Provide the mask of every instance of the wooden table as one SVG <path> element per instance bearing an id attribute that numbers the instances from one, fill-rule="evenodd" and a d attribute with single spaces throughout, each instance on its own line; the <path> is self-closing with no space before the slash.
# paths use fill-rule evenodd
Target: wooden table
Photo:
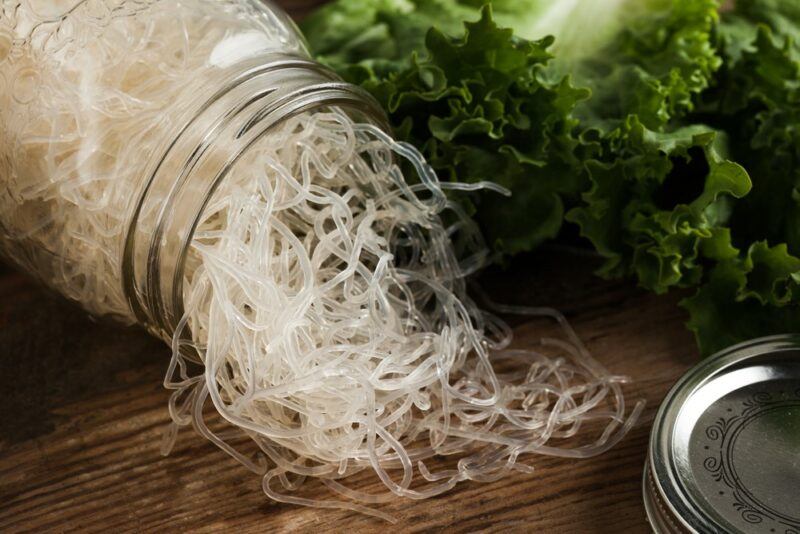
<path id="1" fill-rule="evenodd" d="M 161 385 L 169 350 L 140 331 L 92 322 L 80 310 L 40 290 L 36 284 L 0 264 L 0 476 L 0 532 L 35 531 L 83 531 L 314 532 L 347 529 L 360 532 L 387 530 L 387 524 L 362 515 L 297 507 L 269 501 L 261 492 L 260 480 L 203 439 L 189 431 L 182 431 L 172 455 L 161 457 L 158 444 L 169 419 L 166 408 L 167 394 Z M 691 335 L 684 329 L 685 314 L 677 306 L 679 295 L 656 297 L 638 290 L 627 282 L 602 282 L 590 274 L 597 260 L 552 249 L 518 259 L 506 271 L 496 269 L 482 275 L 483 286 L 499 301 L 517 304 L 554 306 L 564 311 L 594 354 L 614 372 L 631 376 L 636 381 L 626 389 L 630 399 L 645 398 L 649 404 L 639 424 L 614 450 L 590 460 L 532 459 L 534 475 L 513 474 L 493 484 L 465 483 L 441 497 L 421 502 L 400 500 L 384 508 L 400 520 L 392 531 L 434 531 L 647 532 L 641 496 L 641 477 L 650 425 L 657 407 L 672 383 L 699 358 Z M 515 330 L 520 345 L 536 340 L 537 331 L 518 319 Z M 296 15 L 309 9 L 316 0 L 284 1 Z"/>

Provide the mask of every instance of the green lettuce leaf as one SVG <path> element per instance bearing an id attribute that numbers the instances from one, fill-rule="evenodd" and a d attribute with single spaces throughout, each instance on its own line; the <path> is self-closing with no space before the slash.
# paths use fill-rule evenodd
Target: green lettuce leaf
<path id="1" fill-rule="evenodd" d="M 384 47 L 386 54 L 379 59 L 374 55 L 342 67 L 340 63 L 354 60 L 353 54 L 340 52 L 334 57 L 324 53 L 336 39 L 313 37 L 313 27 L 355 5 L 354 1 L 341 1 L 320 12 L 304 25 L 322 59 L 338 66 L 345 77 L 369 90 L 388 110 L 398 136 L 420 148 L 443 180 L 457 180 L 469 183 L 491 180 L 513 191 L 511 199 L 493 194 L 458 195 L 467 212 L 474 215 L 494 249 L 506 255 L 528 250 L 558 234 L 563 222 L 566 203 L 577 197 L 584 185 L 585 175 L 574 170 L 581 163 L 575 152 L 579 144 L 577 122 L 571 115 L 577 103 L 588 97 L 588 90 L 575 88 L 567 77 L 553 76 L 548 69 L 550 36 L 534 42 L 515 37 L 512 30 L 501 28 L 495 23 L 490 6 L 479 11 L 450 1 L 450 13 L 472 12 L 478 20 L 462 23 L 460 34 L 453 36 L 439 28 L 451 21 L 446 8 L 425 34 L 423 43 L 404 39 L 413 32 L 407 28 L 402 40 L 394 16 L 401 11 L 389 11 L 384 6 L 374 10 L 368 19 L 382 21 L 383 29 L 402 50 L 415 50 L 404 63 L 402 54 Z M 419 21 L 429 24 L 431 10 L 437 11 L 424 3 L 414 5 L 402 18 L 409 18 L 409 29 Z"/>
<path id="2" fill-rule="evenodd" d="M 744 258 L 737 257 L 716 264 L 708 280 L 692 297 L 683 300 L 681 304 L 690 313 L 689 328 L 695 333 L 701 353 L 708 355 L 739 342 L 763 336 L 796 332 L 800 319 L 800 307 L 796 306 L 799 288 L 800 259 L 789 255 L 784 244 L 771 248 L 764 242 L 757 242 L 752 245 Z"/>
<path id="3" fill-rule="evenodd" d="M 589 0 L 565 1 L 537 0 L 533 1 L 495 0 L 493 4 L 499 22 L 513 28 L 517 35 L 531 39 L 551 35 L 555 36 L 553 69 L 562 74 L 570 74 L 578 85 L 591 88 L 593 95 L 578 109 L 586 127 L 609 120 L 613 125 L 635 114 L 646 127 L 657 129 L 693 109 L 693 97 L 708 87 L 715 72 L 722 63 L 713 46 L 712 33 L 718 18 L 716 0 Z"/>
<path id="4" fill-rule="evenodd" d="M 443 180 L 494 181 L 512 190 L 511 199 L 490 193 L 453 195 L 478 222 L 499 256 L 526 251 L 561 234 L 564 223 L 573 224 L 605 260 L 598 273 L 611 277 L 634 277 L 641 286 L 660 294 L 675 288 L 696 288 L 683 303 L 703 354 L 751 337 L 796 329 L 800 315 L 800 115 L 800 3 L 783 0 L 739 0 L 723 11 L 715 0 L 335 0 L 302 23 L 313 52 L 349 80 L 369 90 L 387 109 L 397 136 L 419 146 Z"/>
<path id="5" fill-rule="evenodd" d="M 473 182 L 492 180 L 512 190 L 510 200 L 490 194 L 458 196 L 467 211 L 475 216 L 495 251 L 507 255 L 531 249 L 560 232 L 566 211 L 577 204 L 580 192 L 589 186 L 589 171 L 595 163 L 611 164 L 624 140 L 629 116 L 656 132 L 664 131 L 670 120 L 692 109 L 692 96 L 704 88 L 719 62 L 710 43 L 710 32 L 716 18 L 715 0 L 613 0 L 600 9 L 595 1 L 496 0 L 479 12 L 482 3 L 471 0 L 340 0 L 322 8 L 302 24 L 314 52 L 352 81 L 369 90 L 388 110 L 399 136 L 421 148 L 441 178 Z M 661 167 L 670 163 L 664 154 L 641 154 L 640 160 L 661 159 Z M 559 57 L 552 61 L 553 33 Z M 511 26 L 501 29 L 495 18 Z M 473 17 L 479 20 L 459 25 Z"/>
<path id="6" fill-rule="evenodd" d="M 599 274 L 616 277 L 635 274 L 642 286 L 661 294 L 673 287 L 695 286 L 703 279 L 703 262 L 711 256 L 729 256 L 737 254 L 730 243 L 730 235 L 725 226 L 729 216 L 731 200 L 745 196 L 750 190 L 751 184 L 747 173 L 740 165 L 723 158 L 724 144 L 717 133 L 708 131 L 703 127 L 688 127 L 668 133 L 657 133 L 647 129 L 633 116 L 621 130 L 626 141 L 626 157 L 618 159 L 611 164 L 590 163 L 592 188 L 582 196 L 586 206 L 571 211 L 567 218 L 580 226 L 583 233 L 607 259 Z"/>
<path id="7" fill-rule="evenodd" d="M 463 21 L 478 19 L 478 10 L 451 0 L 339 0 L 324 5 L 301 22 L 301 27 L 313 52 L 318 58 L 337 69 L 346 70 L 356 65 L 379 75 L 389 74 L 410 66 L 413 54 L 424 51 L 426 35 L 433 26 L 447 33 L 457 34 L 463 31 Z"/>
<path id="8" fill-rule="evenodd" d="M 707 283 L 682 304 L 690 312 L 689 326 L 695 333 L 702 352 L 707 354 L 730 344 L 763 335 L 795 332 L 800 325 L 800 294 L 797 287 L 800 271 L 800 136 L 796 129 L 800 121 L 800 4 L 778 0 L 739 0 L 734 10 L 725 14 L 720 25 L 718 47 L 725 63 L 715 87 L 705 98 L 700 110 L 716 127 L 726 131 L 737 160 L 749 170 L 754 190 L 733 207 L 729 225 L 735 246 L 747 252 L 716 266 Z"/>

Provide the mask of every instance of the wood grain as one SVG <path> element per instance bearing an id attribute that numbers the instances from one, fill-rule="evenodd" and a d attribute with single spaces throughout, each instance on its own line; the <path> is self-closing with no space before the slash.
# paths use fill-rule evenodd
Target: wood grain
<path id="1" fill-rule="evenodd" d="M 358 514 L 295 507 L 269 501 L 261 492 L 259 479 L 191 431 L 182 431 L 170 457 L 159 455 L 160 436 L 168 422 L 167 395 L 161 385 L 169 350 L 141 331 L 91 322 L 81 311 L 39 289 L 34 282 L 0 265 L 0 480 L 0 532 L 180 532 L 245 532 L 386 531 L 387 524 Z M 673 382 L 699 358 L 692 338 L 682 325 L 686 318 L 676 304 L 680 295 L 657 297 L 642 292 L 625 282 L 602 282 L 590 274 L 597 261 L 582 255 L 551 249 L 519 259 L 506 270 L 495 269 L 483 275 L 482 284 L 500 302 L 530 305 L 551 305 L 563 310 L 595 355 L 616 373 L 630 375 L 635 381 L 627 390 L 630 399 L 645 398 L 649 404 L 642 419 L 625 440 L 607 454 L 585 461 L 533 458 L 534 475 L 514 474 L 493 484 L 464 483 L 444 496 L 421 502 L 399 500 L 384 508 L 400 520 L 392 531 L 512 532 L 647 532 L 641 496 L 641 477 L 650 425 L 657 406 Z M 519 345 L 534 342 L 539 334 L 534 324 L 514 318 Z M 307 12 L 318 1 L 281 2 L 297 16 Z"/>
<path id="2" fill-rule="evenodd" d="M 234 530 L 244 532 L 337 530 L 346 526 L 367 532 L 387 528 L 382 522 L 353 514 L 306 509 L 270 502 L 262 495 L 258 479 L 191 431 L 181 432 L 175 452 L 165 459 L 159 455 L 159 440 L 168 421 L 166 398 L 160 383 L 169 351 L 143 333 L 90 322 L 80 311 L 41 290 L 22 276 L 7 271 L 0 273 L 0 390 L 5 392 L 0 425 L 0 531 L 107 531 L 110 527 L 123 532 L 186 531 L 214 532 Z M 646 532 L 640 482 L 650 423 L 660 400 L 679 375 L 697 360 L 696 351 L 674 297 L 660 298 L 640 292 L 626 283 L 601 282 L 591 275 L 591 259 L 551 250 L 520 259 L 506 271 L 486 272 L 481 283 L 499 299 L 519 304 L 554 305 L 565 311 L 592 351 L 615 372 L 630 375 L 635 381 L 627 390 L 631 399 L 644 398 L 649 402 L 644 417 L 627 438 L 606 455 L 587 460 L 533 459 L 537 472 L 532 475 L 514 474 L 495 484 L 466 483 L 442 497 L 422 502 L 398 501 L 387 508 L 400 519 L 397 530 L 412 532 L 447 530 L 457 531 Z M 520 345 L 536 340 L 536 328 L 523 320 L 515 329 Z"/>

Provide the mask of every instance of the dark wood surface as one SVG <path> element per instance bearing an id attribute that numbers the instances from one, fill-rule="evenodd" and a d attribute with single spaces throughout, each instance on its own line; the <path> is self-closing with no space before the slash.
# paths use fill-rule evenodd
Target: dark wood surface
<path id="1" fill-rule="evenodd" d="M 160 387 L 169 350 L 142 332 L 91 322 L 81 311 L 45 292 L 19 274 L 0 267 L 0 479 L 0 532 L 35 531 L 106 531 L 112 527 L 120 531 L 237 531 L 248 532 L 336 530 L 346 526 L 362 532 L 385 529 L 385 523 L 355 514 L 303 508 L 271 502 L 261 493 L 259 479 L 191 431 L 181 431 L 174 453 L 165 459 L 159 453 L 159 441 L 168 422 L 167 393 Z M 533 475 L 514 474 L 494 484 L 465 483 L 441 497 L 421 502 L 399 501 L 385 508 L 399 518 L 397 531 L 499 531 L 535 529 L 542 532 L 643 532 L 647 530 L 641 498 L 641 476 L 650 424 L 657 406 L 673 382 L 698 358 L 675 297 L 654 297 L 627 284 L 600 281 L 591 275 L 591 259 L 551 250 L 519 259 L 506 270 L 485 273 L 481 282 L 498 299 L 509 303 L 553 305 L 563 310 L 595 355 L 614 372 L 631 376 L 635 381 L 627 390 L 630 399 L 645 398 L 649 402 L 642 420 L 614 450 L 589 460 L 531 459 L 537 470 Z M 537 330 L 523 321 L 514 328 L 521 347 L 537 338 Z"/>
<path id="2" fill-rule="evenodd" d="M 92 322 L 80 310 L 43 291 L 25 277 L 0 264 L 0 532 L 42 531 L 153 532 L 269 532 L 386 531 L 386 523 L 358 514 L 304 508 L 271 502 L 261 493 L 260 480 L 192 431 L 181 431 L 174 453 L 164 458 L 159 453 L 160 440 L 169 419 L 166 408 L 167 393 L 161 386 L 169 349 L 140 331 Z M 640 422 L 614 450 L 589 460 L 534 458 L 528 461 L 537 469 L 532 475 L 513 474 L 493 484 L 464 483 L 446 495 L 422 502 L 400 500 L 382 508 L 400 519 L 391 531 L 432 531 L 647 532 L 641 496 L 641 477 L 650 426 L 657 406 L 675 380 L 699 358 L 691 336 L 683 326 L 686 316 L 676 305 L 680 295 L 657 297 L 638 290 L 627 282 L 603 282 L 591 275 L 597 261 L 583 255 L 552 249 L 518 259 L 506 269 L 484 273 L 481 284 L 499 301 L 516 304 L 553 306 L 563 310 L 593 353 L 615 373 L 629 375 L 635 382 L 626 389 L 630 399 L 646 398 L 648 406 Z M 515 331 L 520 347 L 536 340 L 537 328 L 517 318 Z M 316 0 L 282 1 L 296 15 L 306 12 Z"/>

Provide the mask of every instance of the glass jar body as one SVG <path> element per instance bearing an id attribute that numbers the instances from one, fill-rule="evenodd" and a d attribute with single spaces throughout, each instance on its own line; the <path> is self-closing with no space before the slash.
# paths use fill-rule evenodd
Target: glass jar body
<path id="1" fill-rule="evenodd" d="M 366 96 L 338 81 L 333 74 L 309 60 L 301 35 L 285 13 L 268 3 L 252 0 L 27 0 L 14 9 L 0 12 L 0 151 L 0 252 L 15 264 L 97 316 L 111 316 L 128 323 L 139 322 L 167 338 L 181 312 L 180 287 L 183 253 L 205 201 L 239 155 L 276 123 L 310 107 L 340 104 L 368 108 L 367 114 L 381 114 Z"/>

